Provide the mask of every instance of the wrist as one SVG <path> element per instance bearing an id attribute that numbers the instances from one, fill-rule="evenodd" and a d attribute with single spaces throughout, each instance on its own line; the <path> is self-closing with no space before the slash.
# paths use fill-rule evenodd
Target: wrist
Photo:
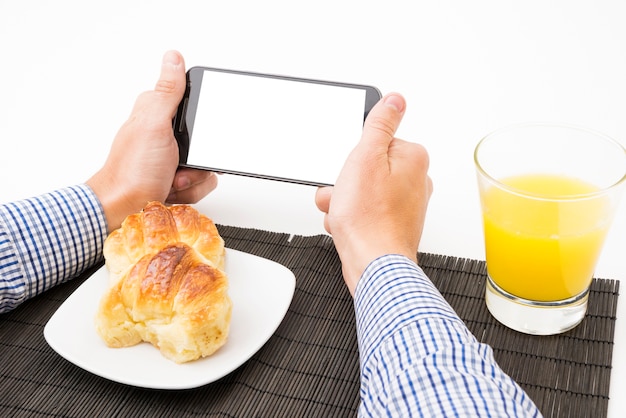
<path id="1" fill-rule="evenodd" d="M 141 210 L 144 205 L 136 203 L 136 199 L 130 199 L 124 191 L 123 187 L 116 187 L 118 183 L 104 172 L 100 171 L 90 178 L 86 183 L 92 190 L 98 199 L 102 208 L 107 224 L 107 228 L 109 233 L 120 227 L 122 222 L 129 214 L 137 212 Z"/>
<path id="2" fill-rule="evenodd" d="M 362 240 L 355 240 L 351 246 L 340 245 L 338 251 L 342 264 L 342 272 L 345 283 L 352 296 L 354 296 L 356 288 L 367 267 L 375 260 L 386 255 L 397 255 L 405 257 L 412 262 L 417 264 L 417 250 L 407 249 L 401 249 L 399 245 L 383 245 L 379 241 L 377 246 L 371 246 L 369 243 L 374 241 Z"/>

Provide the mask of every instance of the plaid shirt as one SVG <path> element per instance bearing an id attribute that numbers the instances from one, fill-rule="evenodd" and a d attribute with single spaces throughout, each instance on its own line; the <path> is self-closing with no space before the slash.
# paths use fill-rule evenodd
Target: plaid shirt
<path id="1" fill-rule="evenodd" d="M 87 185 L 79 185 L 62 189 L 36 197 L 0 205 L 0 312 L 9 311 L 28 299 L 35 296 L 56 285 L 74 277 L 100 260 L 107 227 L 103 211 L 97 198 Z"/>
<path id="2" fill-rule="evenodd" d="M 490 347 L 479 343 L 419 267 L 403 256 L 388 255 L 371 262 L 356 288 L 355 303 L 361 367 L 360 416 L 390 416 L 394 417 L 433 416 L 541 416 L 532 401 L 518 385 L 498 367 Z M 0 205 L 0 312 L 11 310 L 24 301 L 56 285 L 74 277 L 101 259 L 104 240 L 107 234 L 107 225 L 99 201 L 87 185 L 78 185 L 20 201 Z"/>
<path id="3" fill-rule="evenodd" d="M 446 417 L 450 416 L 473 417 L 486 416 L 537 417 L 542 416 L 530 398 L 495 362 L 491 347 L 478 342 L 458 316 L 419 267 L 403 256 L 388 255 L 371 262 L 356 288 L 355 304 L 361 367 L 361 400 L 359 416 L 390 417 Z"/>

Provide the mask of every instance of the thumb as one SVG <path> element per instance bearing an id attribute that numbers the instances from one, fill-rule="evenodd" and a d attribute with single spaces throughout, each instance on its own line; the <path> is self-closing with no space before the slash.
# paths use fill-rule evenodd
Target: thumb
<path id="1" fill-rule="evenodd" d="M 154 91 L 165 111 L 169 109 L 172 116 L 177 108 L 184 93 L 186 87 L 185 66 L 183 57 L 178 51 L 167 51 L 163 56 L 160 76 L 155 86 Z"/>
<path id="2" fill-rule="evenodd" d="M 325 187 L 321 187 L 316 190 L 315 198 L 315 202 L 318 209 L 324 213 L 328 213 L 330 206 L 330 202 L 332 195 L 333 187 L 327 186 Z"/>
<path id="3" fill-rule="evenodd" d="M 387 148 L 393 139 L 403 117 L 406 106 L 405 100 L 399 93 L 390 93 L 381 99 L 372 109 L 368 115 L 364 124 L 363 132 L 361 142 L 370 147 L 382 147 Z"/>

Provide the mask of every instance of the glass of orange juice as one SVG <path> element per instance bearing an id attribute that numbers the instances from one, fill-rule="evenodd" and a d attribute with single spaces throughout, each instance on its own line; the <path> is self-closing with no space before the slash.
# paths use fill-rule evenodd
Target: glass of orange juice
<path id="1" fill-rule="evenodd" d="M 512 126 L 489 134 L 478 143 L 474 155 L 483 220 L 486 262 L 488 276 L 485 296 L 488 309 L 495 318 L 508 327 L 527 334 L 546 335 L 561 333 L 573 328 L 583 320 L 587 308 L 589 289 L 604 241 L 613 219 L 626 181 L 626 149 L 618 142 L 597 132 L 574 126 L 536 123 Z"/>

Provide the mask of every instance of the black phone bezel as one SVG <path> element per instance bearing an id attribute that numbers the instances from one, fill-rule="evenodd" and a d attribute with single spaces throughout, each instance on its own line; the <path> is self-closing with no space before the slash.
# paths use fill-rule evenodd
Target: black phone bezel
<path id="1" fill-rule="evenodd" d="M 173 120 L 173 130 L 179 149 L 179 166 L 211 171 L 221 173 L 237 175 L 314 186 L 327 186 L 331 184 L 305 179 L 297 179 L 267 175 L 262 173 L 255 173 L 230 170 L 225 168 L 197 166 L 187 164 L 190 141 L 192 137 L 196 114 L 203 79 L 205 72 L 222 72 L 247 76 L 271 78 L 292 81 L 320 84 L 364 90 L 366 94 L 364 106 L 363 124 L 373 106 L 382 98 L 381 92 L 375 86 L 331 81 L 253 72 L 201 66 L 194 66 L 186 72 L 186 89 Z"/>

